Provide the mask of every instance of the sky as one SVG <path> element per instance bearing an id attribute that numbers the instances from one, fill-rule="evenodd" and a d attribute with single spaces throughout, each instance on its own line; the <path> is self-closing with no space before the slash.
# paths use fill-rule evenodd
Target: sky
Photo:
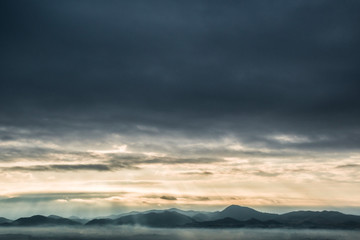
<path id="1" fill-rule="evenodd" d="M 133 210 L 175 207 L 186 209 L 218 210 L 232 203 L 272 212 L 283 212 L 294 209 L 336 209 L 360 215 L 360 15 L 360 2 L 355 0 L 338 1 L 324 0 L 217 1 L 213 0 L 167 1 L 64 0 L 60 1 L 32 0 L 5 0 L 0 2 L 0 192 L 1 216 L 12 218 L 34 214 L 51 214 L 93 217 Z"/>

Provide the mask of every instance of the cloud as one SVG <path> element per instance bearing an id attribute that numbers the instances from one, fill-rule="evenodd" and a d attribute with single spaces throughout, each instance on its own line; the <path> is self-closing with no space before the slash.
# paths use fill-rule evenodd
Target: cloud
<path id="1" fill-rule="evenodd" d="M 177 198 L 173 196 L 164 196 L 166 195 L 160 197 L 160 199 L 166 200 L 173 201 L 177 200 Z"/>
<path id="2" fill-rule="evenodd" d="M 83 170 L 104 171 L 111 171 L 111 167 L 107 165 L 103 164 L 56 164 L 52 165 L 36 165 L 24 167 L 20 166 L 16 166 L 2 169 L 8 171 L 60 171 L 76 171 Z"/>
<path id="3" fill-rule="evenodd" d="M 207 197 L 200 196 L 193 198 L 194 200 L 199 201 L 210 201 L 211 200 L 210 197 Z"/>
<path id="4" fill-rule="evenodd" d="M 335 168 L 360 168 L 360 164 L 344 164 L 343 165 L 339 165 Z"/>
<path id="5" fill-rule="evenodd" d="M 191 171 L 189 172 L 185 172 L 181 174 L 188 175 L 201 175 L 206 176 L 213 175 L 213 172 L 207 171 L 199 171 L 193 172 L 195 171 Z"/>
<path id="6" fill-rule="evenodd" d="M 62 1 L 58 4 L 22 2 L 23 9 L 13 3 L 3 4 L 1 15 L 4 21 L 2 36 L 3 44 L 1 59 L 7 67 L 1 72 L 0 97 L 1 110 L 0 125 L 10 129 L 16 127 L 36 132 L 38 136 L 91 135 L 118 133 L 131 137 L 139 134 L 153 137 L 182 134 L 190 138 L 209 139 L 231 134 L 249 144 L 255 145 L 261 143 L 273 148 L 291 143 L 293 148 L 318 149 L 356 149 L 360 141 L 358 123 L 360 119 L 358 87 L 359 65 L 358 55 L 360 32 L 357 25 L 360 4 L 353 2 L 349 5 L 331 1 L 315 3 L 299 1 L 292 3 L 239 2 L 233 1 L 227 4 L 212 2 L 172 2 L 156 5 L 147 3 L 113 2 L 108 4 Z M 263 137 L 275 134 L 281 136 L 302 136 L 301 139 L 288 138 L 277 143 Z M 323 136 L 331 140 L 306 143 L 305 139 L 316 140 Z M 3 139 L 13 139 L 13 134 L 6 134 Z M 37 18 L 33 18 L 30 12 L 36 12 Z"/>
<path id="7" fill-rule="evenodd" d="M 266 177 L 275 177 L 281 175 L 281 173 L 273 172 L 268 172 L 259 170 L 259 171 L 254 172 L 255 175 Z"/>
<path id="8" fill-rule="evenodd" d="M 122 196 L 127 194 L 127 192 L 101 192 L 103 193 L 95 192 L 56 192 L 54 193 L 38 193 L 18 194 L 15 196 L 8 197 L 4 196 L 0 196 L 0 202 L 7 203 L 30 202 L 44 202 L 55 201 L 61 199 L 69 200 L 74 199 L 105 199 L 114 196 Z"/>
<path id="9" fill-rule="evenodd" d="M 53 149 L 40 147 L 8 147 L 0 146 L 1 153 L 0 154 L 0 161 L 3 162 L 12 161 L 20 159 L 40 159 L 45 157 L 49 155 L 50 154 L 54 154 L 59 153 L 58 151 Z"/>
<path id="10" fill-rule="evenodd" d="M 124 169 L 131 169 L 133 170 L 140 169 L 145 165 L 149 165 L 160 164 L 164 165 L 199 164 L 205 164 L 221 162 L 225 160 L 218 158 L 214 158 L 196 157 L 192 158 L 170 157 L 154 157 L 139 153 L 111 153 L 104 152 L 93 153 L 76 151 L 56 150 L 49 148 L 30 148 L 26 149 L 20 148 L 11 148 L 7 151 L 0 153 L 1 160 L 4 162 L 10 162 L 12 166 L 0 167 L 1 170 L 6 171 L 31 171 L 33 172 L 48 171 L 114 171 Z M 18 165 L 16 160 L 18 160 L 25 159 L 28 163 L 35 162 L 33 163 L 44 162 L 41 164 L 27 164 L 26 166 Z M 59 161 L 63 162 L 60 164 L 55 162 Z M 202 174 L 210 174 L 208 171 Z"/>
<path id="11" fill-rule="evenodd" d="M 207 201 L 223 199 L 228 198 L 224 196 L 221 197 L 217 196 L 204 196 L 192 195 L 180 194 L 180 195 L 173 196 L 175 195 L 150 195 L 140 196 L 140 198 L 150 199 L 154 199 L 155 201 L 155 202 L 152 203 L 156 203 L 156 198 L 157 199 L 160 199 L 168 201 L 172 201 L 185 202 L 191 204 L 195 204 L 201 202 L 207 202 Z"/>
<path id="12" fill-rule="evenodd" d="M 217 158 L 181 158 L 167 157 L 163 157 L 161 158 L 155 158 L 147 160 L 145 160 L 141 163 L 151 164 L 155 163 L 166 164 L 201 164 L 210 163 L 221 162 L 224 160 Z"/>

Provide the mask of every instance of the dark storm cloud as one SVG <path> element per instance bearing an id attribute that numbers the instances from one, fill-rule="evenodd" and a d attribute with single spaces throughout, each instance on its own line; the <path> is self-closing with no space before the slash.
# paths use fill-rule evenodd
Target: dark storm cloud
<path id="1" fill-rule="evenodd" d="M 141 134 L 156 135 L 158 131 L 174 131 L 193 137 L 212 137 L 230 133 L 249 143 L 261 143 L 273 147 L 284 146 L 297 148 L 334 149 L 357 149 L 360 143 L 360 112 L 359 77 L 360 3 L 356 1 L 196 1 L 63 1 L 52 2 L 39 0 L 31 1 L 1 1 L 1 24 L 0 124 L 7 127 L 12 126 L 35 130 L 43 129 L 42 134 L 54 135 L 91 129 L 107 132 L 119 132 L 130 135 Z M 281 143 L 267 139 L 262 136 L 278 133 L 292 134 L 305 136 L 314 141 L 307 143 Z M 0 137 L 5 140 L 13 137 L 9 134 Z"/>

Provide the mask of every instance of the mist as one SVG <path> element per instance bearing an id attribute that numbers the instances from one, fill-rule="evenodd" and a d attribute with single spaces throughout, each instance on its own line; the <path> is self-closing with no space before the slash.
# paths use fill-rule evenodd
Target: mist
<path id="1" fill-rule="evenodd" d="M 161 240 L 165 239 L 184 240 L 216 240 L 220 239 L 227 240 L 237 239 L 244 240 L 268 240 L 272 239 L 283 240 L 287 239 L 298 240 L 333 240 L 337 239 L 348 240 L 352 240 L 359 236 L 360 232 L 356 231 L 322 230 L 305 230 L 275 229 L 268 230 L 260 229 L 175 229 L 149 228 L 134 226 L 123 226 L 119 227 L 52 227 L 0 228 L 0 239 L 13 240 L 40 240 L 47 239 L 78 240 L 89 239 L 93 240 L 108 239 L 139 240 L 143 239 L 148 240 Z"/>

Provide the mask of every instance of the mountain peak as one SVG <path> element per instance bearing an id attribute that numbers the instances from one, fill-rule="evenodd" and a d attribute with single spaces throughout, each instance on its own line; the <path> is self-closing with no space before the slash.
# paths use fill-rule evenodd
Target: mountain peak
<path id="1" fill-rule="evenodd" d="M 236 205 L 231 205 L 227 207 L 222 211 L 228 210 L 243 209 L 252 210 L 256 211 L 254 209 L 247 207 Z"/>
<path id="2" fill-rule="evenodd" d="M 49 215 L 48 218 L 58 219 L 62 219 L 64 218 L 57 215 Z"/>
<path id="3" fill-rule="evenodd" d="M 221 212 L 233 212 L 233 211 L 245 213 L 246 211 L 246 213 L 251 212 L 259 212 L 251 208 L 247 207 L 245 207 L 237 205 L 231 205 L 227 207 Z"/>
<path id="4" fill-rule="evenodd" d="M 181 209 L 176 208 L 172 208 L 168 209 L 168 211 L 179 211 Z M 181 210 L 181 211 L 182 211 L 183 210 Z"/>
<path id="5" fill-rule="evenodd" d="M 219 212 L 202 212 L 190 210 L 184 211 L 174 208 L 163 210 L 153 210 L 142 212 L 133 212 L 133 214 L 127 214 L 115 219 L 105 218 L 89 220 L 83 219 L 75 220 L 54 215 L 47 216 L 37 215 L 20 218 L 14 221 L 0 217 L 0 227 L 11 226 L 45 226 L 100 225 L 140 225 L 150 227 L 167 227 L 171 228 L 176 227 L 199 227 L 222 228 L 239 228 L 243 227 L 274 228 L 282 227 L 301 228 L 346 229 L 360 229 L 360 216 L 344 214 L 336 211 L 295 211 L 279 215 L 279 214 L 264 213 L 251 208 L 235 205 L 231 205 Z"/>
<path id="6" fill-rule="evenodd" d="M 252 218 L 254 218 L 260 220 L 269 220 L 277 216 L 276 214 L 272 214 L 264 213 L 260 212 L 248 207 L 246 207 L 235 205 L 230 205 L 220 212 L 214 216 L 215 219 L 219 219 L 227 217 L 230 217 L 241 221 L 248 220 Z"/>

